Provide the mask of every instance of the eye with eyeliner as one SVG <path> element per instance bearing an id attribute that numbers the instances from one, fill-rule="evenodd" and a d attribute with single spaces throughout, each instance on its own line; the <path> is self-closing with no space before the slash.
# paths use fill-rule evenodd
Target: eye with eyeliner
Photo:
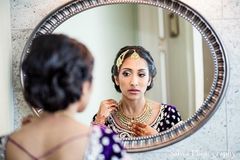
<path id="1" fill-rule="evenodd" d="M 127 70 L 123 71 L 121 74 L 125 77 L 127 77 L 131 75 L 133 73 L 131 71 Z M 141 71 L 141 73 L 140 71 L 137 75 L 141 78 L 145 77 L 146 75 L 146 73 Z"/>
<path id="2" fill-rule="evenodd" d="M 139 73 L 138 76 L 142 78 L 146 76 L 146 74 L 144 73 Z"/>
<path id="3" fill-rule="evenodd" d="M 132 73 L 128 71 L 123 71 L 122 74 L 125 78 L 126 77 L 130 75 Z"/>

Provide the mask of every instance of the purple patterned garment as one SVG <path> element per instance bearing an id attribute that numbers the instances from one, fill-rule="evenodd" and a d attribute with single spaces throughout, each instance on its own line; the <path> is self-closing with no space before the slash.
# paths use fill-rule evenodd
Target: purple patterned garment
<path id="1" fill-rule="evenodd" d="M 156 129 L 159 133 L 165 131 L 169 129 L 180 122 L 181 122 L 181 117 L 175 106 L 167 104 L 160 104 L 161 107 L 157 117 L 150 125 L 152 128 Z M 114 119 L 112 113 L 107 119 L 105 123 L 105 127 L 106 126 L 118 134 L 120 138 L 129 138 L 134 137 L 134 133 L 133 133 L 130 131 L 123 128 L 116 123 Z M 96 116 L 96 114 L 93 119 L 94 122 Z"/>
<path id="2" fill-rule="evenodd" d="M 127 155 L 118 136 L 111 130 L 107 128 L 96 126 L 92 126 L 92 130 L 91 134 L 89 138 L 89 142 L 87 148 L 85 152 L 84 160 L 128 160 L 130 159 Z M 8 135 L 0 137 L 0 160 L 4 160 L 5 158 L 6 144 L 8 139 Z"/>
<path id="3" fill-rule="evenodd" d="M 85 155 L 86 155 L 85 159 L 88 160 L 120 160 L 118 159 L 125 160 L 130 159 L 127 155 L 122 145 L 118 135 L 113 132 L 113 131 L 109 129 L 104 126 L 99 127 L 94 125 L 93 127 L 93 131 L 91 136 L 89 146 Z"/>

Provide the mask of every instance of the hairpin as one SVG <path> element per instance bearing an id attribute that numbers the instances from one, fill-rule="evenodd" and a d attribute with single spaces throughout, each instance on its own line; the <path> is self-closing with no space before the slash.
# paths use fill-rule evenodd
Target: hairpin
<path id="1" fill-rule="evenodd" d="M 121 53 L 121 54 L 118 58 L 116 62 L 116 65 L 119 71 L 119 69 L 123 61 L 126 54 L 129 50 L 124 51 L 126 52 Z"/>

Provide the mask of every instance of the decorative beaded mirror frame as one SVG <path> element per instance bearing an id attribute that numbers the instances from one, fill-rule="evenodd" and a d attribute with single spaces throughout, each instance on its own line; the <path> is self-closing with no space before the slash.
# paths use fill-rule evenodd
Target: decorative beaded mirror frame
<path id="1" fill-rule="evenodd" d="M 21 65 L 24 58 L 28 55 L 30 46 L 33 38 L 39 35 L 52 33 L 58 26 L 71 17 L 86 10 L 96 7 L 105 5 L 116 4 L 126 4 L 124 3 L 133 4 L 142 4 L 160 7 L 169 11 L 182 17 L 191 23 L 201 34 L 208 44 L 210 49 L 213 60 L 214 66 L 214 79 L 212 84 L 211 89 L 207 97 L 204 101 L 201 107 L 196 111 L 194 115 L 187 120 L 180 124 L 172 128 L 157 135 L 144 137 L 130 138 L 123 139 L 123 144 L 128 152 L 132 152 L 147 151 L 160 148 L 179 141 L 185 138 L 193 133 L 206 123 L 207 121 L 216 110 L 217 109 L 226 89 L 228 80 L 228 73 L 227 58 L 222 45 L 219 38 L 216 33 L 207 21 L 197 12 L 189 6 L 177 0 L 74 0 L 58 8 L 52 12 L 45 18 L 41 21 L 32 33 L 26 44 L 22 54 L 21 61 Z M 24 85 L 24 75 L 20 69 L 21 82 L 22 88 Z M 34 109 L 33 110 L 34 113 L 39 116 L 39 111 Z"/>

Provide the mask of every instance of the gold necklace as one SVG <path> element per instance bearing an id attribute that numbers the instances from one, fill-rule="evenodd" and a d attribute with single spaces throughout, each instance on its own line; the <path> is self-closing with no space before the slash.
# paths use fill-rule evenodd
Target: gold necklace
<path id="1" fill-rule="evenodd" d="M 119 105 L 119 109 L 116 113 L 117 118 L 118 118 L 120 123 L 124 126 L 129 129 L 131 128 L 131 124 L 134 122 L 147 123 L 149 120 L 152 114 L 152 108 L 147 101 L 145 105 L 144 104 L 144 109 L 142 113 L 139 115 L 135 117 L 130 117 L 124 114 L 122 108 L 121 109 L 122 104 L 121 101 Z"/>

